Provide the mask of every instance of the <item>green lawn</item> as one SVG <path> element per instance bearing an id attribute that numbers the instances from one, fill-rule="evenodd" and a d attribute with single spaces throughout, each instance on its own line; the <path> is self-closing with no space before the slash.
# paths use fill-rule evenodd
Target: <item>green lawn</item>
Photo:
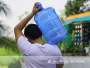
<path id="1" fill-rule="evenodd" d="M 21 56 L 21 54 L 16 54 L 18 53 L 13 52 L 10 50 L 8 50 L 4 48 L 0 48 L 0 56 Z"/>
<path id="2" fill-rule="evenodd" d="M 7 50 L 4 48 L 0 48 L 0 68 L 8 68 L 8 66 L 10 63 L 14 63 L 15 61 L 16 60 L 22 58 L 22 56 L 21 55 L 16 53 L 9 50 Z"/>
<path id="3" fill-rule="evenodd" d="M 8 66 L 0 66 L 0 68 L 8 68 Z"/>
<path id="4" fill-rule="evenodd" d="M 15 63 L 16 60 L 19 60 L 23 57 L 21 56 L 0 56 L 0 66 L 8 66 L 10 63 Z M 1 68 L 3 67 L 0 67 Z"/>
<path id="5" fill-rule="evenodd" d="M 0 48 L 0 56 L 8 55 L 7 54 L 5 50 L 5 48 Z"/>

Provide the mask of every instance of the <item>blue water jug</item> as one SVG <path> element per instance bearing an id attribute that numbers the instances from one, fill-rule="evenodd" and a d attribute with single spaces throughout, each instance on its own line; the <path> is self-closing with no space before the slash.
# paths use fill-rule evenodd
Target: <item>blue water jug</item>
<path id="1" fill-rule="evenodd" d="M 79 41 L 79 38 L 76 40 Z"/>
<path id="2" fill-rule="evenodd" d="M 81 37 L 80 40 L 81 42 Z"/>
<path id="3" fill-rule="evenodd" d="M 77 38 L 75 38 L 74 41 L 77 41 Z"/>
<path id="4" fill-rule="evenodd" d="M 44 38 L 46 39 L 47 43 L 52 44 L 54 44 L 63 39 L 67 36 L 67 32 L 64 27 L 59 18 L 54 9 L 55 8 L 49 7 L 44 9 L 41 4 L 42 3 L 37 3 L 36 6 L 37 8 L 41 7 L 41 8 L 38 13 L 34 16 L 34 20 L 38 26 L 42 33 Z"/>

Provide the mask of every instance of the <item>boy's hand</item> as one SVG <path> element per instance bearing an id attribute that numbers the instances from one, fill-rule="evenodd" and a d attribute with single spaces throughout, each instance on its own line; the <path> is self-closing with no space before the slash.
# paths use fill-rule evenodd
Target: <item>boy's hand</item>
<path id="1" fill-rule="evenodd" d="M 36 9 L 36 4 L 40 2 L 36 2 L 34 5 L 32 12 L 33 16 L 34 15 L 38 12 L 41 7 L 37 8 Z"/>

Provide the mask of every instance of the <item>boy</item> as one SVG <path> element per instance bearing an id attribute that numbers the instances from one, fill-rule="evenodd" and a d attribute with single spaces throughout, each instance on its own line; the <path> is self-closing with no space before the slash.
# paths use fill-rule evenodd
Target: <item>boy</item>
<path id="1" fill-rule="evenodd" d="M 34 5 L 32 12 L 18 24 L 15 26 L 14 30 L 15 36 L 18 46 L 19 49 L 24 58 L 25 68 L 59 68 L 57 67 L 62 68 L 63 64 L 60 64 L 60 63 L 64 63 L 62 62 L 64 61 L 60 51 L 58 47 L 56 46 L 58 45 L 51 45 L 47 43 L 48 44 L 44 44 L 41 38 L 42 34 L 40 30 L 36 24 L 30 24 L 25 28 L 24 33 L 24 35 L 23 34 L 22 31 L 22 30 L 31 18 L 37 13 L 40 8 L 41 7 L 37 8 L 36 9 L 36 4 L 38 3 L 37 1 Z M 25 38 L 26 37 L 28 39 L 28 42 Z M 54 64 L 57 63 L 55 62 L 59 63 L 59 64 Z M 25 36 L 24 38 L 24 36 L 25 35 Z"/>

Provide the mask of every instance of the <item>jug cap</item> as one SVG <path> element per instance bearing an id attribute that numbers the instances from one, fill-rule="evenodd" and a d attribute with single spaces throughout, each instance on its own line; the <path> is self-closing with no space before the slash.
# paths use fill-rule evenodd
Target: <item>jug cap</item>
<path id="1" fill-rule="evenodd" d="M 45 8 L 43 8 L 41 3 L 40 2 L 36 4 L 36 5 L 37 8 L 41 7 L 41 9 L 39 11 L 43 10 Z"/>

